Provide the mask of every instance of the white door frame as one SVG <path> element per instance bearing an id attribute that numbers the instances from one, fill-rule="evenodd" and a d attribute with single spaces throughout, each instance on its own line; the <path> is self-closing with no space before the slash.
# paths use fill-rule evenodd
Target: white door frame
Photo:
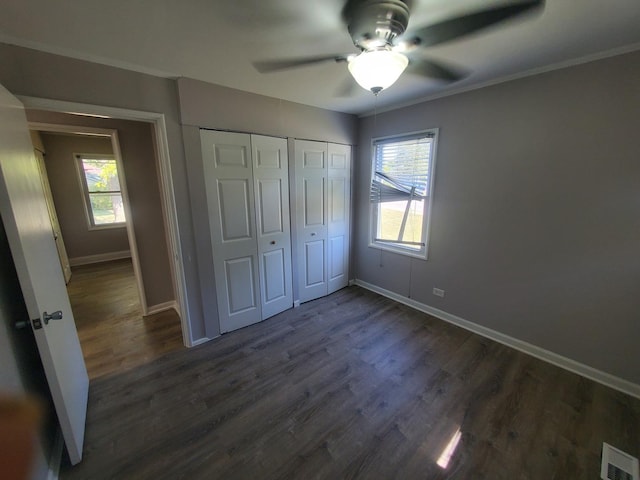
<path id="1" fill-rule="evenodd" d="M 163 213 L 166 227 L 171 259 L 170 263 L 175 294 L 182 326 L 183 341 L 186 347 L 194 346 L 191 335 L 189 311 L 186 305 L 186 283 L 184 269 L 182 261 L 182 250 L 178 228 L 177 213 L 174 194 L 165 117 L 162 113 L 143 111 L 57 100 L 27 96 L 18 96 L 19 100 L 24 104 L 25 108 L 92 116 L 103 118 L 111 118 L 147 122 L 153 124 L 155 130 L 156 152 L 158 162 Z"/>
<path id="2" fill-rule="evenodd" d="M 148 315 L 149 311 L 144 288 L 144 283 L 141 271 L 135 234 L 125 173 L 120 148 L 117 129 L 106 129 L 64 124 L 57 124 L 33 122 L 28 122 L 28 125 L 31 130 L 36 130 L 42 132 L 54 132 L 72 134 L 79 136 L 87 136 L 105 138 L 109 138 L 111 142 L 112 152 L 116 162 L 123 202 L 123 206 L 125 213 L 125 222 L 129 246 L 136 283 L 141 307 L 143 315 Z M 86 215 L 91 215 L 88 211 Z"/>

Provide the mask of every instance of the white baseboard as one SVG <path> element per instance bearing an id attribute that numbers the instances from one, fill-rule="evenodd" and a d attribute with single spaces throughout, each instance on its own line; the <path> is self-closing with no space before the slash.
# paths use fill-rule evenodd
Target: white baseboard
<path id="1" fill-rule="evenodd" d="M 151 306 L 148 306 L 146 316 L 155 314 L 172 309 L 177 310 L 177 305 L 175 301 L 171 301 Z"/>
<path id="2" fill-rule="evenodd" d="M 131 258 L 131 253 L 128 249 L 124 251 L 110 252 L 108 253 L 91 255 L 87 256 L 70 258 L 69 262 L 71 266 L 78 266 L 98 263 L 127 258 Z"/>
<path id="3" fill-rule="evenodd" d="M 293 303 L 293 307 L 296 308 L 300 307 L 301 304 L 300 300 L 295 300 Z"/>
<path id="4" fill-rule="evenodd" d="M 191 345 L 188 345 L 188 347 L 194 347 L 203 344 L 212 340 L 215 338 L 218 338 L 219 336 L 211 338 L 207 337 L 200 338 L 191 342 Z"/>
<path id="5" fill-rule="evenodd" d="M 49 461 L 47 480 L 58 480 L 62 458 L 64 444 L 61 430 L 58 429 L 56 433 L 52 447 L 51 453 Z"/>
<path id="6" fill-rule="evenodd" d="M 435 308 L 356 278 L 355 284 L 369 290 L 433 316 L 439 319 L 455 325 L 505 345 L 579 375 L 637 398 L 640 398 L 640 385 L 631 382 L 565 357 L 524 341 L 517 339 Z"/>

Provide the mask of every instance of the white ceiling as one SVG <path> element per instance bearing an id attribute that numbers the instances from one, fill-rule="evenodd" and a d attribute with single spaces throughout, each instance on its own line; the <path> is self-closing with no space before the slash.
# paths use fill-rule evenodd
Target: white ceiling
<path id="1" fill-rule="evenodd" d="M 351 113 L 361 113 L 444 94 L 603 54 L 640 48 L 640 0 L 548 0 L 543 12 L 507 22 L 459 40 L 426 49 L 425 56 L 472 71 L 466 79 L 449 85 L 405 73 L 398 82 L 375 99 L 371 93 L 361 89 L 351 98 L 337 98 L 336 93 L 350 77 L 345 63 L 329 63 L 276 73 L 260 74 L 252 66 L 252 61 L 326 54 L 356 52 L 340 16 L 344 0 L 34 0 L 4 0 L 0 8 L 0 41 L 166 77 L 186 77 L 319 107 Z M 415 0 L 409 27 L 415 28 L 490 6 L 518 1 L 492 0 Z"/>

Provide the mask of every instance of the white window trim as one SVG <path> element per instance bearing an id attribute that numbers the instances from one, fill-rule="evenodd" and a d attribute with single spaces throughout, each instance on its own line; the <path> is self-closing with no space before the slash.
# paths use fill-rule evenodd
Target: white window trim
<path id="1" fill-rule="evenodd" d="M 112 160 L 116 161 L 116 166 L 118 174 L 118 178 L 120 183 L 120 192 L 122 196 L 122 173 L 114 155 L 106 154 L 74 153 L 74 160 L 76 164 L 76 168 L 83 198 L 83 203 L 88 230 L 92 231 L 99 230 L 115 229 L 126 228 L 126 222 L 120 222 L 98 225 L 94 223 L 90 202 L 90 195 L 87 184 L 82 161 L 83 159 Z"/>
<path id="2" fill-rule="evenodd" d="M 387 140 L 402 139 L 408 137 L 423 135 L 433 135 L 432 152 L 429 167 L 429 193 L 425 205 L 423 215 L 426 215 L 426 222 L 423 223 L 423 232 L 424 244 L 423 248 L 418 251 L 407 248 L 397 244 L 375 241 L 376 236 L 377 216 L 377 204 L 373 203 L 369 200 L 370 205 L 369 220 L 369 247 L 423 260 L 428 260 L 429 240 L 431 228 L 433 197 L 435 181 L 435 170 L 437 155 L 439 128 L 431 128 L 423 130 L 381 137 L 372 138 L 371 143 L 371 156 L 369 160 L 369 164 L 371 172 L 368 188 L 371 188 L 371 184 L 374 179 L 375 171 L 373 164 L 375 157 L 376 142 Z"/>

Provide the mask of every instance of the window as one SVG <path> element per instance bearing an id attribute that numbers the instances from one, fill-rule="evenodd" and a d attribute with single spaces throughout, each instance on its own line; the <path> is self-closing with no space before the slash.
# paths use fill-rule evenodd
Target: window
<path id="1" fill-rule="evenodd" d="M 118 226 L 124 226 L 125 218 L 122 195 L 116 161 L 113 157 L 90 155 L 76 155 L 80 175 L 81 183 L 84 193 L 86 210 L 90 228 L 102 228 Z"/>
<path id="2" fill-rule="evenodd" d="M 371 203 L 371 246 L 403 254 L 426 259 L 429 221 L 431 200 L 430 196 L 432 185 L 435 160 L 435 149 L 437 138 L 437 129 L 400 136 L 373 139 L 372 177 L 370 197 Z"/>

